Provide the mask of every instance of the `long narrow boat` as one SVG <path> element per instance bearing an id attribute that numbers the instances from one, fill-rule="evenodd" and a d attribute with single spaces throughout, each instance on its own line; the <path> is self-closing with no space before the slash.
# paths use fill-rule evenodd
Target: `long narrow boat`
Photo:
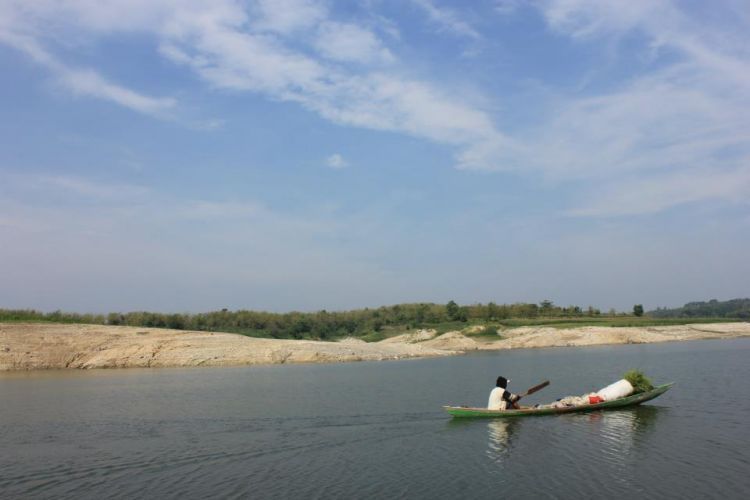
<path id="1" fill-rule="evenodd" d="M 672 387 L 673 382 L 655 387 L 650 391 L 640 393 L 614 400 L 600 403 L 558 408 L 531 408 L 515 410 L 491 410 L 484 408 L 478 408 L 447 406 L 442 408 L 455 418 L 502 418 L 549 415 L 616 409 L 640 404 L 658 397 Z"/>

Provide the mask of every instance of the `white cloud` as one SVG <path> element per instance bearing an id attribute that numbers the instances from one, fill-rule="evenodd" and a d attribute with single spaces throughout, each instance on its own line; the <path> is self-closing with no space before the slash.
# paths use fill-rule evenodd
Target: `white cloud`
<path id="1" fill-rule="evenodd" d="M 255 9 L 260 14 L 260 18 L 255 24 L 258 28 L 283 34 L 290 34 L 298 30 L 313 27 L 326 18 L 328 14 L 326 7 L 323 3 L 312 0 L 256 0 Z"/>
<path id="2" fill-rule="evenodd" d="M 275 99 L 296 102 L 336 123 L 366 128 L 399 132 L 464 148 L 491 140 L 498 144 L 503 143 L 503 136 L 494 126 L 490 116 L 430 82 L 407 78 L 395 72 L 386 72 L 380 67 L 362 67 L 362 63 L 383 63 L 391 60 L 390 52 L 367 29 L 352 24 L 324 23 L 319 28 L 318 49 L 329 57 L 341 62 L 359 59 L 355 65 L 334 64 L 294 49 L 284 39 L 237 29 L 235 24 L 221 21 L 204 22 L 202 16 L 183 16 L 178 28 L 162 35 L 161 53 L 176 63 L 188 65 L 207 81 L 218 88 L 259 92 Z M 333 38 L 350 36 L 357 44 L 334 46 Z"/>
<path id="3" fill-rule="evenodd" d="M 649 214 L 684 204 L 711 200 L 726 201 L 737 203 L 750 203 L 750 167 L 728 171 L 721 171 L 705 169 L 694 171 L 683 171 L 653 176 L 629 182 L 620 181 L 616 185 L 599 189 L 600 192 L 584 205 L 570 211 L 567 215 L 600 217 Z"/>
<path id="4" fill-rule="evenodd" d="M 672 8 L 669 0 L 635 0 L 627 2 L 601 2 L 594 0 L 544 0 L 538 4 L 549 25 L 553 28 L 575 37 L 586 37 L 606 35 L 618 35 L 629 30 L 642 27 L 650 18 L 658 17 L 658 23 L 669 22 L 676 12 Z"/>
<path id="5" fill-rule="evenodd" d="M 472 26 L 462 19 L 458 13 L 450 8 L 438 6 L 433 0 L 410 0 L 416 5 L 422 9 L 427 15 L 429 20 L 441 30 L 456 35 L 473 39 L 479 39 L 481 36 Z"/>
<path id="6" fill-rule="evenodd" d="M 600 178 L 634 171 L 700 167 L 714 164 L 719 167 L 728 163 L 725 154 L 728 149 L 748 150 L 747 135 L 750 120 L 738 104 L 749 101 L 740 89 L 727 86 L 721 75 L 714 75 L 692 65 L 681 65 L 636 80 L 629 85 L 608 94 L 565 101 L 553 108 L 550 119 L 542 126 L 532 131 L 525 140 L 533 154 L 528 162 L 555 178 Z"/>
<path id="7" fill-rule="evenodd" d="M 342 169 L 348 167 L 349 164 L 340 154 L 336 153 L 331 155 L 326 158 L 326 165 L 333 169 Z"/>
<path id="8" fill-rule="evenodd" d="M 514 13 L 524 5 L 524 0 L 497 0 L 494 6 L 495 11 L 502 15 L 510 15 Z"/>
<path id="9" fill-rule="evenodd" d="M 354 23 L 341 23 L 330 19 L 324 3 L 303 0 L 281 3 L 261 1 L 246 4 L 231 0 L 218 0 L 208 3 L 192 0 L 173 0 L 162 2 L 111 0 L 107 2 L 72 0 L 63 4 L 53 2 L 6 4 L 7 23 L 0 25 L 0 33 L 22 34 L 30 43 L 24 51 L 58 73 L 63 84 L 71 91 L 109 100 L 142 112 L 160 116 L 169 112 L 176 104 L 171 98 L 151 98 L 107 81 L 96 72 L 71 70 L 58 61 L 43 44 L 54 45 L 72 33 L 100 36 L 125 32 L 150 32 L 158 42 L 160 54 L 177 64 L 186 65 L 216 88 L 260 93 L 272 99 L 295 102 L 337 124 L 404 133 L 468 150 L 477 150 L 490 140 L 496 149 L 507 142 L 488 114 L 434 83 L 405 76 L 396 68 L 384 68 L 384 63 L 396 62 L 390 51 L 369 29 Z M 309 49 L 316 47 L 326 57 L 314 57 Z M 460 32 L 462 24 L 457 21 L 455 25 Z"/>
<path id="10" fill-rule="evenodd" d="M 37 63 L 52 71 L 58 81 L 61 85 L 75 94 L 88 96 L 110 101 L 138 112 L 159 117 L 165 117 L 167 112 L 175 107 L 176 101 L 171 98 L 158 98 L 148 96 L 109 81 L 92 69 L 71 68 L 62 63 L 46 51 L 34 40 L 25 36 L 0 31 L 0 42 L 4 42 L 27 54 Z"/>
<path id="11" fill-rule="evenodd" d="M 50 188 L 65 190 L 75 195 L 88 197 L 103 200 L 131 200 L 142 197 L 149 191 L 146 187 L 122 183 L 118 184 L 111 184 L 89 181 L 91 180 L 76 177 L 59 175 L 41 175 L 30 178 L 39 184 Z"/>
<path id="12" fill-rule="evenodd" d="M 158 116 L 175 107 L 176 101 L 172 98 L 156 98 L 144 95 L 132 90 L 110 82 L 93 70 L 69 70 L 62 72 L 59 76 L 62 83 L 75 93 L 111 101 L 120 105 L 142 113 Z"/>
<path id="13" fill-rule="evenodd" d="M 20 199 L 26 196 L 33 197 L 42 193 L 48 194 L 56 199 L 81 200 L 94 200 L 100 202 L 120 202 L 126 200 L 132 201 L 141 200 L 150 192 L 146 187 L 123 182 L 118 183 L 94 181 L 90 179 L 70 175 L 50 174 L 28 174 L 6 173 L 0 172 L 0 182 L 10 197 L 14 192 Z"/>
<path id="14" fill-rule="evenodd" d="M 619 3 L 578 0 L 560 0 L 538 3 L 551 27 L 584 43 L 600 43 L 601 38 L 618 37 L 636 29 L 644 38 L 644 50 L 666 51 L 670 57 L 657 60 L 653 69 L 618 83 L 607 91 L 582 96 L 553 91 L 537 124 L 515 132 L 511 139 L 487 135 L 485 140 L 475 141 L 459 155 L 459 167 L 470 169 L 534 171 L 553 181 L 592 181 L 595 202 L 573 210 L 576 215 L 604 215 L 650 213 L 688 202 L 716 200 L 737 201 L 737 193 L 746 193 L 745 175 L 750 155 L 750 116 L 744 111 L 750 107 L 750 64 L 745 42 L 749 42 L 747 32 L 735 32 L 708 26 L 699 19 L 689 19 L 668 1 Z M 600 199 L 595 194 L 602 190 L 608 193 Z M 729 183 L 723 190 L 717 183 Z"/>
<path id="15" fill-rule="evenodd" d="M 412 76 L 381 39 L 363 24 L 335 20 L 326 3 L 304 0 L 242 2 L 231 0 L 108 1 L 72 0 L 64 3 L 41 0 L 34 2 L 7 2 L 0 7 L 0 37 L 55 73 L 59 82 L 71 92 L 111 101 L 143 113 L 161 117 L 172 113 L 177 103 L 171 98 L 150 97 L 109 81 L 92 69 L 79 69 L 65 63 L 53 50 L 73 32 L 92 37 L 128 32 L 152 34 L 165 58 L 187 67 L 216 89 L 256 92 L 274 100 L 294 102 L 337 124 L 406 134 L 455 147 L 457 168 L 484 170 L 513 170 L 556 180 L 609 179 L 683 172 L 690 176 L 709 168 L 730 176 L 748 154 L 750 120 L 743 111 L 750 107 L 750 71 L 747 29 L 726 29 L 704 19 L 692 18 L 670 1 L 599 2 L 594 0 L 547 0 L 535 3 L 552 29 L 582 43 L 597 43 L 635 32 L 644 40 L 640 50 L 653 52 L 654 63 L 641 73 L 595 93 L 552 91 L 534 125 L 512 130 L 512 135 L 497 128 L 489 112 L 440 84 Z M 454 11 L 428 0 L 413 0 L 432 21 L 448 32 L 475 39 L 480 35 Z"/>
<path id="16" fill-rule="evenodd" d="M 388 63 L 394 60 L 393 55 L 372 32 L 354 24 L 331 22 L 325 22 L 320 25 L 315 45 L 318 51 L 325 57 L 333 60 L 366 64 L 371 63 Z"/>
<path id="17" fill-rule="evenodd" d="M 553 109 L 547 122 L 533 131 L 522 141 L 530 153 L 526 163 L 535 166 L 554 178 L 617 179 L 620 185 L 612 188 L 590 205 L 574 210 L 576 215 L 596 215 L 650 213 L 692 201 L 719 200 L 737 201 L 739 193 L 747 194 L 747 167 L 750 156 L 750 116 L 744 111 L 750 107 L 750 68 L 747 31 L 734 32 L 701 19 L 688 17 L 670 1 L 601 2 L 589 0 L 551 0 L 540 4 L 545 17 L 552 28 L 579 40 L 597 43 L 601 38 L 619 37 L 635 30 L 652 49 L 671 52 L 669 62 L 657 61 L 659 69 L 636 77 L 612 91 L 595 96 L 563 100 Z M 623 177 L 640 177 L 639 181 L 622 181 Z"/>

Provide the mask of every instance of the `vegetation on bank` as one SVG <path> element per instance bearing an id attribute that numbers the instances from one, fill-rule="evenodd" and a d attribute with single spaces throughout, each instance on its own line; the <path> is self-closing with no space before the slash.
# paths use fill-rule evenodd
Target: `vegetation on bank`
<path id="1" fill-rule="evenodd" d="M 282 313 L 243 310 L 233 311 L 225 310 L 194 314 L 171 314 L 144 312 L 112 313 L 105 315 L 68 313 L 59 311 L 47 313 L 34 310 L 16 310 L 0 309 L 0 321 L 18 321 L 98 324 L 236 333 L 255 337 L 332 340 L 343 337 L 357 337 L 367 341 L 376 341 L 417 328 L 429 328 L 437 330 L 438 334 L 453 330 L 462 330 L 474 325 L 485 326 L 470 335 L 496 338 L 496 332 L 520 326 L 545 326 L 555 328 L 569 328 L 585 326 L 607 326 L 614 327 L 671 325 L 700 322 L 734 321 L 742 317 L 713 316 L 698 318 L 693 316 L 677 317 L 659 317 L 648 314 L 641 316 L 637 307 L 632 314 L 618 313 L 612 310 L 604 314 L 599 310 L 590 306 L 586 309 L 576 306 L 561 307 L 545 300 L 538 304 L 522 303 L 500 305 L 493 303 L 462 306 L 452 301 L 444 305 L 431 303 L 404 304 L 337 312 L 322 311 L 307 313 L 298 312 Z"/>
<path id="2" fill-rule="evenodd" d="M 657 318 L 683 318 L 706 317 L 750 319 L 750 298 L 735 299 L 724 301 L 719 301 L 715 299 L 705 302 L 690 302 L 679 308 L 672 309 L 662 308 L 658 308 L 648 313 L 651 316 Z"/>

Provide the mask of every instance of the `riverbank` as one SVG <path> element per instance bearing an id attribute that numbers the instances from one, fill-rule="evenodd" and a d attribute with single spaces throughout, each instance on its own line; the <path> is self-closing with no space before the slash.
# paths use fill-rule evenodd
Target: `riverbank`
<path id="1" fill-rule="evenodd" d="M 234 334 L 117 326 L 39 323 L 0 323 L 0 371 L 46 369 L 76 369 L 154 367 L 224 366 L 293 363 L 319 363 L 388 360 L 453 355 L 471 351 L 527 348 L 668 342 L 686 340 L 735 338 L 750 336 L 750 322 L 649 327 L 584 327 L 561 329 L 546 327 L 524 327 L 502 330 L 502 338 L 475 335 L 477 330 L 470 328 L 438 335 L 434 330 L 421 330 L 370 344 L 356 338 L 333 342 L 253 338 Z"/>

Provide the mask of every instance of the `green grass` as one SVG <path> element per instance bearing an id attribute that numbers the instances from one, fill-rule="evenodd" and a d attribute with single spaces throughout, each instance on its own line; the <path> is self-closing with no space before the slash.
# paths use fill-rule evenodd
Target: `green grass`
<path id="1" fill-rule="evenodd" d="M 366 342 L 378 342 L 387 338 L 390 336 L 396 336 L 394 335 L 386 335 L 382 330 L 377 332 L 372 332 L 358 338 L 360 338 Z"/>
<path id="2" fill-rule="evenodd" d="M 500 325 L 490 324 L 489 325 L 485 325 L 483 329 L 472 333 L 466 332 L 465 335 L 469 337 L 477 337 L 490 339 L 495 340 L 499 340 L 503 337 L 497 333 L 500 328 Z"/>
<path id="3" fill-rule="evenodd" d="M 459 321 L 455 321 L 453 322 L 449 322 L 441 323 L 433 325 L 426 325 L 421 328 L 428 329 L 433 329 L 437 331 L 437 335 L 441 335 L 448 332 L 453 331 L 461 331 L 469 327 L 480 324 L 484 324 L 484 322 L 472 321 L 463 322 Z"/>
<path id="4" fill-rule="evenodd" d="M 470 327 L 480 325 L 484 327 L 482 330 L 472 333 L 465 332 L 464 334 L 471 337 L 475 337 L 490 338 L 496 340 L 503 338 L 496 332 L 503 327 L 497 324 L 486 325 L 484 322 L 474 321 L 465 322 L 455 321 L 436 324 L 425 324 L 413 327 L 401 326 L 394 326 L 384 327 L 378 332 L 371 332 L 359 337 L 367 342 L 375 342 L 403 334 L 414 333 L 418 330 L 435 330 L 437 336 L 454 331 L 463 332 Z"/>

